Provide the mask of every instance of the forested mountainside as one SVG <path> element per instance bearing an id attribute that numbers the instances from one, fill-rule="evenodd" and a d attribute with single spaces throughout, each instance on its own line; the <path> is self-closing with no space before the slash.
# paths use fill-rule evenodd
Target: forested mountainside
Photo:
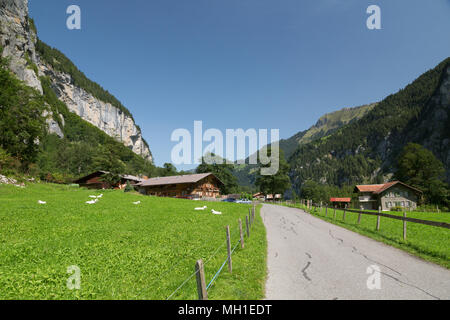
<path id="1" fill-rule="evenodd" d="M 303 183 L 308 180 L 339 186 L 350 184 L 368 182 L 378 182 L 387 180 L 395 170 L 395 160 L 402 148 L 409 142 L 413 142 L 423 145 L 435 154 L 443 163 L 449 179 L 450 156 L 449 141 L 450 79 L 450 58 L 447 58 L 435 68 L 423 74 L 416 80 L 397 93 L 389 96 L 379 103 L 361 119 L 352 122 L 330 135 L 309 143 L 300 145 L 290 158 L 289 162 L 291 167 L 290 176 L 296 190 L 300 189 Z"/>
<path id="2" fill-rule="evenodd" d="M 288 139 L 284 139 L 280 140 L 280 148 L 284 151 L 286 159 L 289 159 L 298 147 L 299 145 L 308 143 L 331 134 L 343 126 L 353 121 L 355 121 L 361 118 L 369 112 L 377 103 L 350 108 L 346 108 L 330 113 L 323 115 L 316 123 L 316 124 L 307 130 L 300 132 Z"/>
<path id="3" fill-rule="evenodd" d="M 0 120 L 2 135 L 0 142 L 0 170 L 4 173 L 21 171 L 53 181 L 69 181 L 73 178 L 98 169 L 150 175 L 154 169 L 151 152 L 131 114 L 116 98 L 97 84 L 89 80 L 70 60 L 57 50 L 46 45 L 37 38 L 36 27 L 28 15 L 28 0 L 0 0 L 0 45 L 1 53 L 0 88 Z"/>
<path id="4" fill-rule="evenodd" d="M 374 108 L 375 104 L 376 103 L 352 108 L 346 108 L 330 113 L 324 115 L 311 127 L 307 130 L 302 131 L 287 139 L 280 140 L 279 144 L 284 153 L 286 159 L 289 159 L 291 156 L 300 145 L 308 143 L 327 136 L 331 134 L 343 126 L 348 124 L 361 118 Z M 257 165 L 240 164 L 242 165 L 235 165 L 233 173 L 237 178 L 240 185 L 247 186 L 253 186 L 256 178 Z"/>

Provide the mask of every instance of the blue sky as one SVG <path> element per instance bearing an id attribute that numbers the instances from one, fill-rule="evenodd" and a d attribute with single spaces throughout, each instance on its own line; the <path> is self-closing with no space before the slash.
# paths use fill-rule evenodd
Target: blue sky
<path id="1" fill-rule="evenodd" d="M 346 107 L 356 106 L 380 100 L 403 87 L 450 55 L 450 0 L 388 0 L 384 1 L 346 0 L 73 0 L 30 0 L 30 14 L 35 20 L 40 38 L 48 44 L 61 50 L 90 78 L 115 95 L 133 114 L 151 148 L 157 166 L 170 161 L 171 150 L 176 143 L 170 141 L 171 132 L 179 127 L 192 130 L 194 120 L 202 120 L 205 128 L 232 129 L 236 128 L 279 129 L 281 138 L 286 138 L 313 125 L 322 114 Z M 82 30 L 67 30 L 66 25 L 66 8 L 72 4 L 80 5 L 82 15 Z M 382 16 L 382 30 L 368 30 L 366 8 L 373 4 L 380 5 Z"/>

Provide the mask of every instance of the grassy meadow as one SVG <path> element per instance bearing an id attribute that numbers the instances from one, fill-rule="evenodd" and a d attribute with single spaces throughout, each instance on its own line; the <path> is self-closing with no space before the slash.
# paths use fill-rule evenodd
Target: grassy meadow
<path id="1" fill-rule="evenodd" d="M 166 299 L 187 279 L 195 272 L 195 262 L 200 258 L 204 260 L 207 285 L 226 258 L 225 226 L 230 224 L 232 247 L 239 239 L 238 218 L 245 220 L 250 205 L 219 202 L 207 202 L 142 196 L 136 193 L 108 190 L 89 190 L 60 185 L 44 184 L 29 184 L 24 189 L 0 184 L 0 299 Z M 229 275 L 227 265 L 208 291 L 209 299 L 260 299 L 264 297 L 264 287 L 266 275 L 266 243 L 265 230 L 258 211 L 249 239 L 245 238 L 245 249 L 237 248 L 233 255 L 233 273 Z M 194 275 L 170 299 L 197 299 L 196 279 Z M 66 283 L 71 274 L 66 271 L 69 266 L 78 266 L 81 271 L 81 290 L 68 290 Z M 98 195 L 102 193 L 103 197 L 95 205 L 86 204 L 90 195 Z M 195 211 L 194 207 L 209 206 L 206 211 Z M 222 211 L 222 215 L 212 215 L 211 209 Z M 47 201 L 45 205 L 38 204 L 38 200 Z M 141 201 L 140 205 L 133 205 L 134 201 Z"/>
<path id="2" fill-rule="evenodd" d="M 326 216 L 325 207 L 320 211 L 318 207 L 316 210 L 312 209 L 308 211 L 322 219 L 385 243 L 404 250 L 408 252 L 424 259 L 441 265 L 450 269 L 450 230 L 442 228 L 407 222 L 407 240 L 403 241 L 403 222 L 399 220 L 381 217 L 380 224 L 380 231 L 376 230 L 377 217 L 370 215 L 362 215 L 360 224 L 357 223 L 358 217 L 358 213 L 346 212 L 345 222 L 343 220 L 344 210 L 336 210 L 336 218 L 334 218 L 334 209 L 328 209 L 328 216 Z M 407 216 L 413 218 L 450 223 L 450 213 L 407 212 Z M 393 215 L 404 216 L 402 212 L 386 212 Z M 301 208 L 306 211 L 305 206 L 295 206 Z"/>

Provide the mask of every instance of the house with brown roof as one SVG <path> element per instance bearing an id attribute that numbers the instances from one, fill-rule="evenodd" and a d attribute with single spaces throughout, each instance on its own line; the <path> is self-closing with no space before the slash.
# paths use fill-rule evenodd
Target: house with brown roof
<path id="1" fill-rule="evenodd" d="M 357 185 L 353 191 L 358 194 L 358 208 L 362 208 L 364 210 L 376 210 L 381 206 L 382 211 L 389 211 L 393 208 L 398 207 L 404 208 L 406 210 L 413 210 L 417 208 L 417 204 L 422 196 L 422 191 L 421 191 L 402 182 L 398 181 L 394 181 L 383 184 L 363 185 Z"/>
<path id="2" fill-rule="evenodd" d="M 215 198 L 220 196 L 220 188 L 223 184 L 213 173 L 203 173 L 201 174 L 196 174 L 161 177 L 151 178 L 142 182 L 137 185 L 142 194 L 164 197 L 193 198 Z"/>
<path id="3" fill-rule="evenodd" d="M 112 188 L 117 189 L 124 189 L 128 183 L 135 185 L 143 181 L 143 178 L 138 177 L 130 175 L 119 175 L 118 180 L 113 186 L 104 179 L 106 175 L 111 172 L 99 170 L 88 175 L 78 179 L 78 180 L 74 181 L 75 184 L 79 184 L 81 187 L 85 187 L 91 189 L 108 189 Z"/>

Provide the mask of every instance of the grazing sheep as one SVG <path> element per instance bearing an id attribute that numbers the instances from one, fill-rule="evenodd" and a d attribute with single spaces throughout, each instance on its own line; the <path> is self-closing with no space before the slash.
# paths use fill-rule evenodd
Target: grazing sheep
<path id="1" fill-rule="evenodd" d="M 195 208 L 195 210 L 200 211 L 204 210 L 208 207 L 206 206 L 202 207 L 199 207 Z"/>
<path id="2" fill-rule="evenodd" d="M 42 204 L 46 204 L 47 202 L 39 200 L 38 199 L 38 203 L 42 205 Z"/>
<path id="3" fill-rule="evenodd" d="M 222 213 L 223 212 L 216 211 L 213 209 L 212 208 L 211 212 L 216 215 L 221 215 Z"/>
<path id="4" fill-rule="evenodd" d="M 133 202 L 133 204 L 137 205 L 141 203 L 141 201 L 136 201 L 138 202 Z"/>

